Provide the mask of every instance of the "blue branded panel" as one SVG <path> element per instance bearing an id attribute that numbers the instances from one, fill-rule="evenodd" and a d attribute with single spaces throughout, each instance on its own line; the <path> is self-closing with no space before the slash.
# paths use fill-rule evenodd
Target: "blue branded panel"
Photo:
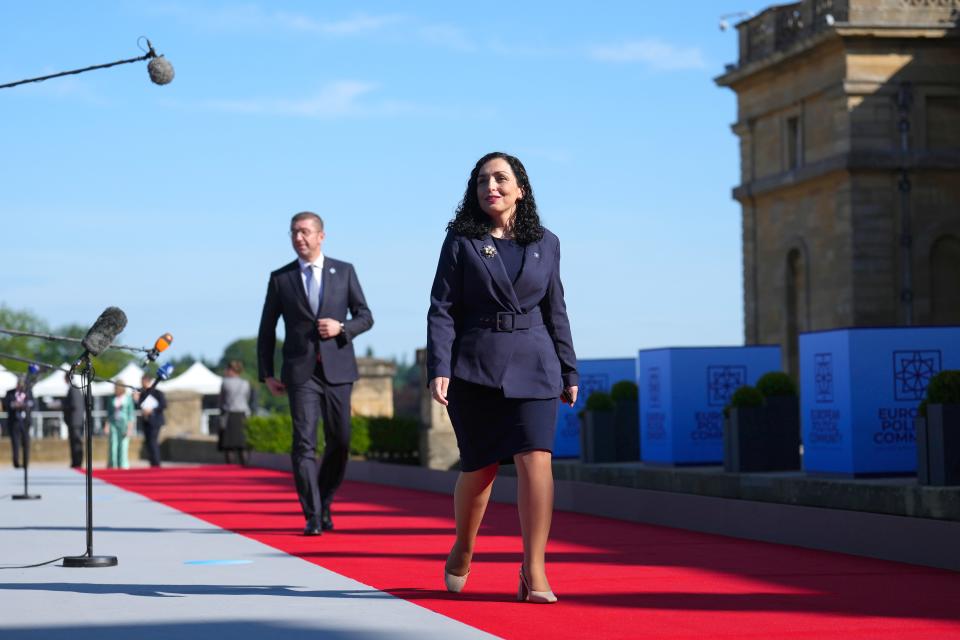
<path id="1" fill-rule="evenodd" d="M 637 381 L 636 360 L 631 358 L 621 359 L 592 359 L 578 360 L 578 369 L 580 376 L 580 382 L 577 402 L 574 407 L 561 404 L 559 408 L 554 450 L 554 457 L 580 457 L 580 427 L 578 413 L 584 408 L 588 396 L 594 391 L 602 391 L 609 392 L 612 385 L 622 380 Z"/>
<path id="2" fill-rule="evenodd" d="M 639 351 L 640 391 L 641 454 L 644 462 L 664 464 L 720 464 L 723 459 L 723 409 L 733 392 L 740 386 L 754 384 L 763 373 L 781 370 L 780 351 L 778 346 L 673 348 Z"/>
<path id="3" fill-rule="evenodd" d="M 914 472 L 916 468 L 915 434 L 913 420 L 930 378 L 941 370 L 960 368 L 960 327 L 906 327 L 845 329 L 800 335 L 801 404 L 804 451 L 804 468 L 807 472 L 852 475 Z"/>

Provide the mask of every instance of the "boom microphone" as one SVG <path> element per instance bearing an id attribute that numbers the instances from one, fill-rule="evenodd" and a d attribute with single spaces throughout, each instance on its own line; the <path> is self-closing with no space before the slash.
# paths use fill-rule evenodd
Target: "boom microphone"
<path id="1" fill-rule="evenodd" d="M 157 339 L 153 347 L 148 351 L 146 357 L 141 361 L 141 366 L 144 366 L 150 362 L 155 362 L 159 355 L 169 347 L 173 340 L 173 336 L 169 333 L 165 333 Z"/>
<path id="2" fill-rule="evenodd" d="M 165 85 L 170 83 L 174 77 L 174 70 L 171 64 L 163 55 L 159 55 L 151 60 L 148 64 L 148 71 L 151 81 L 158 85 Z"/>
<path id="3" fill-rule="evenodd" d="M 76 360 L 73 368 L 77 367 L 84 358 L 89 355 L 98 356 L 110 346 L 115 337 L 121 333 L 126 326 L 127 320 L 125 313 L 117 307 L 108 307 L 98 318 L 81 341 L 84 351 Z"/>

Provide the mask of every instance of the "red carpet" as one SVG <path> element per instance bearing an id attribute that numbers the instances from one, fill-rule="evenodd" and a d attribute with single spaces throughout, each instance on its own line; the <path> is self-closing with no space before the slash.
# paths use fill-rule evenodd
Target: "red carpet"
<path id="1" fill-rule="evenodd" d="M 557 605 L 539 606 L 515 602 L 520 546 L 516 506 L 491 504 L 483 526 L 467 591 L 457 596 L 442 591 L 442 565 L 453 539 L 452 500 L 444 495 L 355 482 L 344 483 L 333 509 L 337 530 L 317 538 L 301 537 L 303 522 L 290 474 L 218 465 L 214 467 L 96 472 L 98 477 L 226 529 L 254 539 L 493 634 L 509 638 L 762 638 L 871 639 L 960 638 L 960 574 L 914 566 L 676 530 L 563 512 L 556 513 L 548 556 L 550 581 L 561 600 Z"/>

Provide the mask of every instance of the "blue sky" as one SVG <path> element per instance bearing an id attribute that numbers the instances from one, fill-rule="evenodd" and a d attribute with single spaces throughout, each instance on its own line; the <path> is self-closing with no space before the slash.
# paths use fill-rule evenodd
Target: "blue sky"
<path id="1" fill-rule="evenodd" d="M 561 238 L 562 272 L 579 357 L 630 357 L 638 348 L 742 343 L 740 210 L 729 194 L 739 177 L 734 95 L 712 81 L 736 55 L 736 33 L 717 29 L 721 14 L 767 6 L 745 0 L 730 5 L 707 0 L 678 3 L 618 2 L 523 2 L 498 4 L 446 2 L 33 2 L 0 4 L 0 83 L 134 57 L 139 36 L 146 35 L 177 70 L 173 84 L 151 85 L 142 62 L 0 91 L 3 245 L 0 303 L 38 313 L 52 325 L 91 323 L 107 305 L 120 306 L 130 318 L 123 342 L 148 345 L 164 330 L 174 333 L 174 350 L 217 359 L 228 342 L 256 334 L 268 273 L 294 257 L 286 232 L 291 214 L 304 209 L 319 212 L 327 222 L 326 254 L 355 264 L 376 323 L 357 343 L 361 350 L 410 359 L 425 342 L 425 315 L 440 242 L 476 158 L 494 149 L 520 156 L 528 169 L 544 223 Z"/>

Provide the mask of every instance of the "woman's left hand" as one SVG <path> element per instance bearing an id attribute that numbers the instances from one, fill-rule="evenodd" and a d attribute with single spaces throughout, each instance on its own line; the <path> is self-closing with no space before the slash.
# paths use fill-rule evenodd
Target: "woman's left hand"
<path id="1" fill-rule="evenodd" d="M 577 399 L 578 393 L 578 386 L 574 385 L 565 388 L 561 395 L 561 401 L 567 404 L 572 408 L 575 404 Z"/>

